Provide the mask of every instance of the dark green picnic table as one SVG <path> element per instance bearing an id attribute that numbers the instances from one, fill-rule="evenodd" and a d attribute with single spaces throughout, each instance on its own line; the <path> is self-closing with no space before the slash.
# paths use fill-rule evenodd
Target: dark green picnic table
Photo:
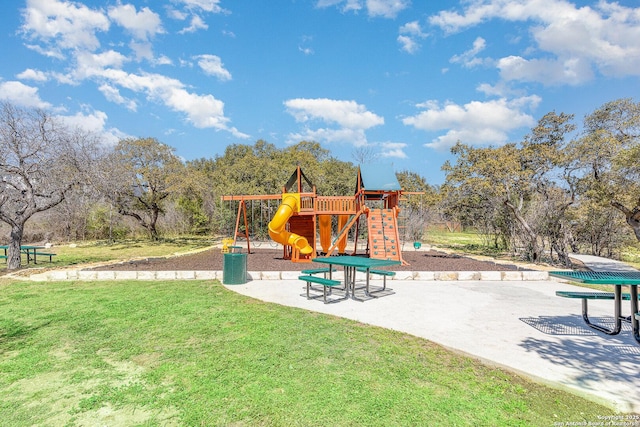
<path id="1" fill-rule="evenodd" d="M 606 296 L 605 293 L 574 293 L 577 298 L 583 298 L 583 317 L 586 323 L 591 327 L 610 335 L 615 335 L 621 332 L 622 326 L 622 321 L 627 321 L 631 322 L 633 335 L 635 340 L 640 344 L 640 330 L 638 317 L 638 286 L 640 283 L 640 271 L 609 271 L 605 272 L 565 271 L 553 271 L 549 273 L 552 276 L 586 284 L 599 285 L 610 285 L 614 286 L 613 298 L 614 302 L 614 314 L 615 324 L 613 329 L 591 323 L 588 318 L 586 312 L 586 303 L 587 299 L 599 299 L 599 296 Z M 628 317 L 622 315 L 622 301 L 627 299 L 630 300 L 631 308 L 631 315 Z M 622 294 L 622 286 L 629 286 L 629 294 Z M 566 292 L 563 296 L 567 296 L 571 297 L 572 293 Z"/>
<path id="2" fill-rule="evenodd" d="M 30 245 L 21 245 L 19 250 L 23 253 L 27 255 L 27 263 L 30 263 L 32 259 L 35 265 L 37 262 L 37 250 L 46 248 L 44 246 Z M 8 257 L 7 256 L 7 251 L 9 247 L 8 245 L 0 245 L 0 249 L 4 249 L 4 258 Z"/>
<path id="3" fill-rule="evenodd" d="M 355 295 L 355 278 L 357 269 L 363 269 L 366 273 L 366 280 L 365 295 L 372 296 L 369 289 L 370 273 L 371 268 L 383 267 L 388 266 L 401 265 L 401 261 L 371 258 L 358 256 L 331 256 L 329 257 L 318 257 L 313 259 L 314 262 L 344 267 L 344 281 L 347 297 L 350 295 L 352 299 L 358 300 Z"/>

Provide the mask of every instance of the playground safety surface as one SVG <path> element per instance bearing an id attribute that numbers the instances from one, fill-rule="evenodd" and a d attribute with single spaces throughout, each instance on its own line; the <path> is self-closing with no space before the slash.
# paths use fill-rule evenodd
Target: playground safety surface
<path id="1" fill-rule="evenodd" d="M 403 252 L 403 257 L 410 265 L 400 266 L 394 266 L 393 270 L 402 271 L 508 271 L 523 270 L 523 268 L 515 265 L 478 260 L 463 256 L 431 250 L 425 251 L 416 251 L 412 249 Z M 195 271 L 222 270 L 223 256 L 219 247 L 191 254 L 164 258 L 157 258 L 131 261 L 97 267 L 92 270 L 108 271 L 112 270 L 117 271 L 174 271 L 191 270 Z M 283 259 L 283 251 L 279 249 L 252 248 L 252 252 L 247 256 L 247 270 L 252 271 L 298 271 L 309 268 L 309 263 L 296 263 Z"/>

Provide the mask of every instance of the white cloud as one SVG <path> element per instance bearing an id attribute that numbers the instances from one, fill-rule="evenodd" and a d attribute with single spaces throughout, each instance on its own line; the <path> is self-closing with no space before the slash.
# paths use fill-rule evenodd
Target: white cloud
<path id="1" fill-rule="evenodd" d="M 484 63 L 490 62 L 490 60 L 485 60 L 477 57 L 478 54 L 483 51 L 486 47 L 486 43 L 485 39 L 481 37 L 477 37 L 473 44 L 472 48 L 459 55 L 454 55 L 449 61 L 453 63 L 458 63 L 462 64 L 465 68 L 471 68 Z"/>
<path id="2" fill-rule="evenodd" d="M 29 107 L 47 109 L 51 107 L 51 105 L 41 99 L 38 93 L 38 88 L 29 86 L 17 81 L 7 81 L 5 82 L 0 82 L 0 100 L 9 102 L 16 105 L 24 107 Z"/>
<path id="3" fill-rule="evenodd" d="M 405 143 L 388 142 L 384 142 L 379 144 L 382 147 L 382 151 L 380 155 L 385 158 L 399 158 L 403 159 L 408 157 L 404 150 L 408 145 Z"/>
<path id="4" fill-rule="evenodd" d="M 88 80 L 93 81 L 100 92 L 110 101 L 124 106 L 130 110 L 136 110 L 138 103 L 137 97 L 141 96 L 164 105 L 169 109 L 184 115 L 187 121 L 197 128 L 212 128 L 229 132 L 240 139 L 249 137 L 230 125 L 230 120 L 224 114 L 224 103 L 210 94 L 198 94 L 176 79 L 157 74 L 140 71 L 134 73 L 124 70 L 124 66 L 134 59 L 117 51 L 125 44 L 116 38 L 110 38 L 111 50 L 102 50 L 98 33 L 108 31 L 111 23 L 119 25 L 133 36 L 128 45 L 137 60 L 147 59 L 152 65 L 171 64 L 171 60 L 164 55 L 155 60 L 151 41 L 156 34 L 164 33 L 160 17 L 148 7 L 140 8 L 117 1 L 110 7 L 92 9 L 78 2 L 63 0 L 26 0 L 27 4 L 23 12 L 22 33 L 32 49 L 50 57 L 65 58 L 65 54 L 72 56 L 66 71 L 43 74 L 27 70 L 20 74 L 20 78 L 36 80 L 45 76 L 65 84 L 77 85 Z M 173 0 L 174 6 L 184 11 L 172 13 L 174 18 L 191 17 L 197 28 L 207 27 L 197 13 L 227 13 L 220 6 L 220 0 Z M 37 97 L 37 89 L 15 82 L 3 84 L 4 96 L 42 106 L 48 106 Z M 223 66 L 219 58 L 212 55 L 201 55 L 198 62 L 204 71 L 223 80 L 231 79 L 231 75 Z M 124 97 L 125 91 L 131 91 Z"/>
<path id="5" fill-rule="evenodd" d="M 187 9 L 194 10 L 200 10 L 208 12 L 219 13 L 227 12 L 219 5 L 222 0 L 176 0 L 176 2 L 184 5 Z"/>
<path id="6" fill-rule="evenodd" d="M 16 75 L 16 77 L 22 80 L 31 80 L 39 82 L 44 82 L 48 80 L 47 75 L 41 71 L 29 68 Z"/>
<path id="7" fill-rule="evenodd" d="M 180 20 L 185 20 L 188 16 L 188 14 L 183 11 L 168 7 L 167 10 L 167 16 L 173 19 Z"/>
<path id="8" fill-rule="evenodd" d="M 137 41 L 131 41 L 129 45 L 135 55 L 136 60 L 140 61 L 144 59 L 148 60 L 152 62 L 154 61 L 153 47 L 151 43 L 147 41 L 135 42 Z"/>
<path id="9" fill-rule="evenodd" d="M 101 77 L 109 80 L 113 85 L 122 87 L 132 91 L 145 93 L 149 99 L 159 101 L 173 110 L 185 114 L 188 121 L 198 128 L 213 128 L 228 131 L 238 138 L 249 138 L 246 134 L 240 132 L 236 129 L 228 126 L 229 119 L 224 114 L 224 103 L 211 95 L 201 95 L 188 92 L 185 88 L 183 83 L 178 80 L 158 74 L 146 73 L 138 74 L 128 73 L 122 70 L 106 69 L 99 73 Z"/>
<path id="10" fill-rule="evenodd" d="M 25 43 L 25 47 L 38 53 L 46 57 L 59 59 L 60 60 L 65 60 L 66 58 L 58 48 L 54 46 L 49 46 L 45 47 L 35 44 Z"/>
<path id="11" fill-rule="evenodd" d="M 358 104 L 354 101 L 334 100 L 324 98 L 310 99 L 299 98 L 289 100 L 285 102 L 288 112 L 294 116 L 298 122 L 304 122 L 317 119 L 331 123 L 335 123 L 346 128 L 367 129 L 384 123 L 384 119 L 371 112 L 367 111 L 365 106 Z"/>
<path id="12" fill-rule="evenodd" d="M 76 55 L 76 66 L 73 74 L 76 79 L 82 80 L 100 75 L 104 69 L 111 68 L 120 69 L 128 59 L 121 53 L 111 50 L 99 54 L 95 54 L 88 52 L 78 52 Z"/>
<path id="13" fill-rule="evenodd" d="M 318 0 L 316 6 L 320 8 L 342 5 L 341 9 L 343 12 L 356 11 L 366 9 L 369 16 L 371 17 L 375 17 L 379 16 L 387 18 L 394 18 L 403 10 L 410 6 L 410 2 L 407 0 Z"/>
<path id="14" fill-rule="evenodd" d="M 354 11 L 358 11 L 363 8 L 361 0 L 318 0 L 316 6 L 320 8 L 335 6 L 342 4 L 340 3 L 345 3 L 341 10 L 344 12 Z"/>
<path id="15" fill-rule="evenodd" d="M 366 0 L 366 5 L 368 12 L 370 16 L 380 16 L 388 18 L 395 18 L 397 14 L 408 7 L 410 3 L 408 0 Z"/>
<path id="16" fill-rule="evenodd" d="M 491 85 L 487 83 L 482 83 L 477 86 L 476 90 L 483 93 L 489 97 L 504 97 L 513 95 L 514 92 L 503 80 L 495 85 Z"/>
<path id="17" fill-rule="evenodd" d="M 216 77 L 222 81 L 227 81 L 232 79 L 232 76 L 230 72 L 224 68 L 224 66 L 221 60 L 218 56 L 214 55 L 205 54 L 203 55 L 199 55 L 194 57 L 200 67 L 207 75 L 211 75 Z"/>
<path id="18" fill-rule="evenodd" d="M 485 102 L 473 101 L 464 105 L 449 103 L 442 106 L 435 101 L 430 101 L 416 106 L 425 109 L 420 114 L 402 119 L 404 124 L 422 130 L 431 132 L 447 130 L 445 134 L 438 137 L 429 143 L 425 144 L 426 147 L 442 150 L 450 148 L 459 140 L 466 144 L 477 145 L 503 144 L 508 142 L 508 133 L 516 129 L 533 126 L 536 120 L 530 115 L 523 111 L 527 109 L 534 109 L 542 100 L 536 96 L 530 96 L 508 100 L 504 98 Z"/>
<path id="19" fill-rule="evenodd" d="M 509 56 L 499 60 L 497 66 L 503 79 L 509 81 L 536 81 L 550 85 L 566 84 L 571 85 L 579 85 L 589 81 L 595 76 L 589 62 L 583 58 L 549 59 L 532 59 L 528 60 L 518 56 Z"/>
<path id="20" fill-rule="evenodd" d="M 298 46 L 298 50 L 304 54 L 306 55 L 310 55 L 314 54 L 314 50 L 310 47 L 309 46 L 313 41 L 313 36 L 303 35 Z"/>
<path id="21" fill-rule="evenodd" d="M 102 92 L 106 99 L 117 104 L 124 105 L 128 110 L 133 111 L 137 111 L 137 104 L 134 100 L 128 99 L 122 96 L 117 88 L 107 84 L 102 84 L 98 89 Z"/>
<path id="22" fill-rule="evenodd" d="M 69 116 L 58 115 L 57 118 L 63 122 L 68 126 L 74 128 L 78 128 L 83 130 L 100 136 L 102 141 L 110 145 L 115 145 L 120 140 L 130 136 L 116 128 L 105 128 L 108 119 L 107 114 L 101 111 L 95 111 L 88 114 L 79 113 Z"/>
<path id="23" fill-rule="evenodd" d="M 427 36 L 423 31 L 418 21 L 413 21 L 405 24 L 400 27 L 399 31 L 399 35 L 397 40 L 401 45 L 403 50 L 411 54 L 415 53 L 421 47 L 417 40 L 426 38 Z"/>
<path id="24" fill-rule="evenodd" d="M 179 34 L 192 33 L 202 29 L 204 30 L 208 29 L 208 26 L 199 15 L 195 15 L 191 17 L 190 26 L 186 27 L 179 31 Z"/>
<path id="25" fill-rule="evenodd" d="M 27 0 L 27 6 L 23 11 L 24 23 L 21 30 L 30 38 L 39 40 L 48 45 L 51 43 L 55 44 L 56 48 L 96 50 L 100 45 L 96 36 L 96 32 L 109 30 L 109 21 L 103 11 L 90 9 L 86 6 L 79 3 L 55 0 Z M 40 47 L 44 50 L 52 50 L 49 48 Z"/>
<path id="26" fill-rule="evenodd" d="M 110 7 L 108 11 L 108 16 L 114 21 L 131 33 L 136 38 L 140 40 L 147 40 L 157 34 L 164 33 L 159 15 L 152 11 L 147 7 L 142 8 L 138 13 L 134 5 L 128 4 L 119 4 L 116 6 Z"/>
<path id="27" fill-rule="evenodd" d="M 349 143 L 357 147 L 367 146 L 368 144 L 365 132 L 361 129 L 349 129 L 345 128 L 335 129 L 326 128 L 310 129 L 306 128 L 302 132 L 292 133 L 288 135 L 288 143 L 296 143 L 302 141 L 315 141 L 329 143 Z"/>
<path id="28" fill-rule="evenodd" d="M 298 122 L 305 123 L 316 121 L 323 122 L 329 125 L 337 125 L 338 129 L 326 128 L 320 128 L 315 130 L 307 129 L 302 133 L 290 135 L 290 140 L 298 141 L 302 139 L 330 142 L 348 142 L 358 146 L 367 145 L 365 131 L 370 128 L 385 123 L 383 118 L 367 110 L 365 106 L 358 104 L 354 101 L 334 100 L 324 98 L 314 99 L 307 99 L 299 98 L 285 101 L 287 112 L 293 116 Z"/>
<path id="29" fill-rule="evenodd" d="M 531 23 L 530 32 L 535 44 L 530 55 L 538 53 L 538 57 L 507 56 L 498 61 L 502 77 L 508 80 L 534 81 L 549 84 L 580 84 L 592 79 L 596 70 L 604 76 L 640 76 L 640 8 L 631 8 L 602 0 L 590 6 L 579 7 L 564 0 L 540 0 L 521 2 L 506 0 L 471 0 L 465 3 L 464 12 L 444 11 L 430 17 L 429 22 L 449 33 L 457 32 L 493 19 Z"/>
<path id="30" fill-rule="evenodd" d="M 188 121 L 198 128 L 213 128 L 227 131 L 240 138 L 247 138 L 247 135 L 228 125 L 229 120 L 224 114 L 224 103 L 211 95 L 200 95 L 187 91 L 184 84 L 178 80 L 160 74 L 143 72 L 139 74 L 131 73 L 119 68 L 110 68 L 110 64 L 117 65 L 121 64 L 120 57 L 117 53 L 106 55 L 96 55 L 87 53 L 78 55 L 77 78 L 82 79 L 92 78 L 102 82 L 100 89 L 107 98 L 113 102 L 121 103 L 131 109 L 136 101 L 119 97 L 119 88 L 124 88 L 133 92 L 145 94 L 149 99 L 162 103 L 174 111 L 185 114 Z"/>
<path id="31" fill-rule="evenodd" d="M 154 60 L 155 65 L 171 65 L 174 63 L 173 62 L 170 58 L 165 55 L 162 55 L 158 57 Z"/>

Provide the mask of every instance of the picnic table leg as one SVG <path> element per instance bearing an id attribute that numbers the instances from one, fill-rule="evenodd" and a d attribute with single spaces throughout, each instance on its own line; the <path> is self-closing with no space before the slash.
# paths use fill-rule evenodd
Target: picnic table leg
<path id="1" fill-rule="evenodd" d="M 370 268 L 367 268 L 366 271 L 366 282 L 365 295 L 367 296 L 371 296 L 369 291 L 370 281 Z"/>
<path id="2" fill-rule="evenodd" d="M 634 315 L 639 312 L 638 309 L 638 292 L 637 285 L 630 285 L 631 310 L 631 321 L 634 338 L 640 344 L 640 321 Z"/>
<path id="3" fill-rule="evenodd" d="M 614 312 L 615 326 L 612 330 L 603 326 L 595 324 L 590 321 L 588 317 L 588 303 L 586 298 L 582 298 L 582 315 L 583 319 L 588 326 L 599 331 L 604 333 L 608 335 L 616 335 L 620 333 L 622 326 L 621 307 L 622 297 L 621 286 L 615 286 L 614 293 Z"/>
<path id="4" fill-rule="evenodd" d="M 351 266 L 353 267 L 349 267 L 350 273 L 349 272 L 350 278 L 350 284 L 352 291 L 351 298 L 357 301 L 364 302 L 364 300 L 356 297 L 355 293 L 356 287 L 356 272 L 357 270 L 355 266 Z M 368 296 L 368 292 L 366 289 L 364 294 Z M 367 282 L 367 286 L 368 288 L 368 284 Z"/>

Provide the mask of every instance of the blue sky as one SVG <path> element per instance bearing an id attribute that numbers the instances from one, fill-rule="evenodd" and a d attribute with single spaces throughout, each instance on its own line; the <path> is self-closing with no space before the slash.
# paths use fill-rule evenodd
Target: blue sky
<path id="1" fill-rule="evenodd" d="M 433 184 L 443 183 L 442 163 L 450 158 L 449 149 L 457 140 L 479 147 L 519 141 L 546 112 L 553 111 L 575 114 L 578 120 L 607 101 L 628 97 L 640 102 L 640 6 L 637 1 L 475 0 L 440 2 L 421 0 L 301 0 L 241 1 L 217 0 L 118 1 L 6 0 L 0 4 L 0 100 L 21 106 L 45 108 L 70 124 L 100 133 L 110 145 L 125 137 L 154 137 L 176 148 L 176 153 L 187 160 L 219 155 L 232 143 L 252 144 L 260 138 L 281 147 L 304 140 L 318 141 L 338 159 L 355 162 L 354 151 L 376 155 L 376 162 L 393 164 L 394 169 L 416 171 Z"/>

